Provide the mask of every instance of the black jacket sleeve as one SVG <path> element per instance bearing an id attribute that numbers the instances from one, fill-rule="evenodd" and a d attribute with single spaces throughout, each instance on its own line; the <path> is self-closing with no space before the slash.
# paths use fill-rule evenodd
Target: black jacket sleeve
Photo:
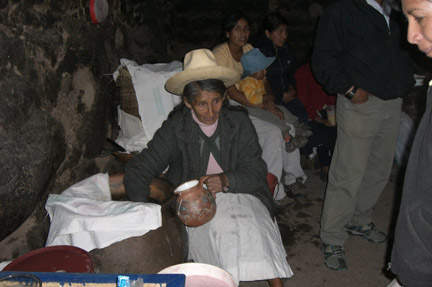
<path id="1" fill-rule="evenodd" d="M 340 61 L 341 56 L 344 52 L 343 48 L 344 34 L 342 30 L 345 25 L 344 21 L 347 16 L 344 10 L 338 5 L 333 5 L 324 12 L 319 21 L 316 33 L 312 58 L 312 69 L 316 78 L 328 93 L 333 94 L 344 94 L 353 84 L 348 73 L 344 68 Z"/>
<path id="2" fill-rule="evenodd" d="M 124 182 L 127 196 L 130 201 L 138 201 L 143 202 L 148 201 L 150 189 L 150 184 L 153 179 L 161 174 L 170 164 L 177 149 L 176 139 L 172 122 L 170 119 L 164 122 L 159 130 L 155 134 L 152 140 L 148 143 L 148 147 L 126 164 Z"/>
<path id="3" fill-rule="evenodd" d="M 240 112 L 236 112 L 240 115 L 239 120 L 239 125 L 238 134 L 234 137 L 237 141 L 238 144 L 233 145 L 230 154 L 224 156 L 231 157 L 231 162 L 233 166 L 225 172 L 227 174 L 230 184 L 230 191 L 238 193 L 250 193 L 258 187 L 266 184 L 265 180 L 267 172 L 267 167 L 261 156 L 262 152 L 255 129 L 247 115 Z M 232 159 L 235 155 L 236 160 Z"/>

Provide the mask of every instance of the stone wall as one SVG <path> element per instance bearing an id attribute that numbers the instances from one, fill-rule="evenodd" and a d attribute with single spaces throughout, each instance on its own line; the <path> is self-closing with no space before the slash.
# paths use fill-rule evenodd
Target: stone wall
<path id="1" fill-rule="evenodd" d="M 2 175 L 0 182 L 0 218 L 2 225 L 0 240 L 12 233 L 32 214 L 36 217 L 33 238 L 30 248 L 43 246 L 49 221 L 43 207 L 49 193 L 58 193 L 77 181 L 104 170 L 107 159 L 99 158 L 106 137 L 111 137 L 116 124 L 115 107 L 119 102 L 117 89 L 111 74 L 119 64 L 119 59 L 123 57 L 135 60 L 139 63 L 171 61 L 172 57 L 169 50 L 171 34 L 170 16 L 174 12 L 170 1 L 110 1 L 110 12 L 106 20 L 100 24 L 91 23 L 88 1 L 12 0 L 0 2 L 0 164 Z M 11 251 L 14 255 L 26 250 Z"/>

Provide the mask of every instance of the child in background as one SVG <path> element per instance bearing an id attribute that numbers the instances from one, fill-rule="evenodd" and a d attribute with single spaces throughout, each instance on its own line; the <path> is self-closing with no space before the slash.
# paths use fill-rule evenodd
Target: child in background
<path id="1" fill-rule="evenodd" d="M 320 166 L 320 179 L 323 181 L 327 181 L 328 172 L 335 144 L 337 134 L 335 124 L 329 120 L 327 110 L 329 106 L 334 106 L 336 102 L 336 98 L 335 95 L 330 95 L 323 90 L 321 85 L 316 81 L 312 72 L 309 61 L 299 67 L 295 73 L 295 77 L 297 85 L 297 98 L 304 106 L 308 114 L 309 121 L 308 123 L 313 133 L 313 136 L 309 138 L 307 145 L 302 150 L 303 153 L 307 158 L 312 159 L 317 152 L 317 154 Z"/>
<path id="2" fill-rule="evenodd" d="M 271 91 L 266 78 L 266 68 L 275 61 L 275 57 L 266 57 L 259 49 L 255 48 L 245 53 L 241 58 L 241 62 L 244 71 L 241 78 L 242 78 L 238 85 L 238 90 L 244 93 L 250 104 L 258 106 L 256 107 L 247 107 L 249 114 L 257 118 L 271 123 L 277 126 L 281 131 L 286 143 L 286 151 L 291 152 L 302 147 L 307 143 L 307 137 L 312 135 L 311 131 L 307 129 L 299 130 L 295 130 L 294 126 L 298 119 L 282 106 L 276 106 L 274 103 L 274 97 L 267 91 Z"/>

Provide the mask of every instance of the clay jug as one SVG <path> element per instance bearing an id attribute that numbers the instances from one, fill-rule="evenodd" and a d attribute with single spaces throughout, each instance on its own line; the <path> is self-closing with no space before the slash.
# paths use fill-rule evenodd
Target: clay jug
<path id="1" fill-rule="evenodd" d="M 211 192 L 204 188 L 203 185 L 205 178 L 204 176 L 201 180 L 192 180 L 184 183 L 177 187 L 174 193 L 178 195 L 176 202 L 176 213 L 179 218 L 186 226 L 195 227 L 202 225 L 210 221 L 214 216 L 216 212 L 216 206 L 215 199 Z"/>

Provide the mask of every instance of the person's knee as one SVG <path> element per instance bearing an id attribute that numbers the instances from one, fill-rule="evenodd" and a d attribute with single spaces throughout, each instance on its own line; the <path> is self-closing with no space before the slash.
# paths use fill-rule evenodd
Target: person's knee
<path id="1" fill-rule="evenodd" d="M 260 141 L 260 143 L 262 139 L 266 141 L 273 141 L 278 143 L 279 145 L 279 142 L 283 141 L 282 133 L 281 132 L 279 128 L 274 125 L 268 124 L 265 129 L 260 129 L 259 131 L 257 130 L 258 137 Z"/>

